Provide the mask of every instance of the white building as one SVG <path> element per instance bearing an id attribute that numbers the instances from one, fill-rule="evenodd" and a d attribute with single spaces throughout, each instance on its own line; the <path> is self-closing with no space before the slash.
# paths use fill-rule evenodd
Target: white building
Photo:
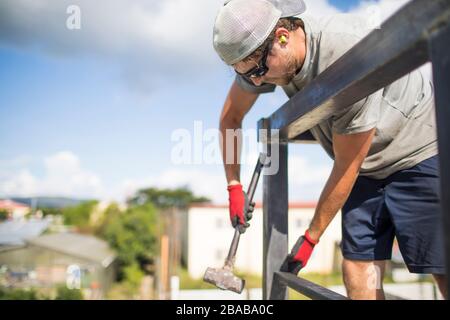
<path id="1" fill-rule="evenodd" d="M 207 267 L 221 267 L 226 257 L 234 233 L 229 220 L 228 205 L 197 205 L 190 208 L 187 214 L 187 228 L 185 232 L 187 248 L 184 248 L 189 274 L 194 278 L 202 278 Z M 262 275 L 263 249 L 263 237 L 262 233 L 263 227 L 262 210 L 261 205 L 256 205 L 250 227 L 241 237 L 237 254 L 235 268 L 241 271 L 254 274 Z M 330 225 L 315 249 L 311 258 L 303 272 L 310 272 L 327 273 L 332 271 L 336 258 L 337 247 L 341 238 L 341 218 L 339 213 Z M 290 203 L 289 208 L 289 251 L 299 236 L 303 235 L 313 216 L 316 203 Z"/>
<path id="2" fill-rule="evenodd" d="M 29 206 L 7 199 L 5 200 L 0 200 L 0 210 L 2 210 L 7 211 L 12 219 L 22 219 L 29 213 L 30 213 L 31 209 Z"/>

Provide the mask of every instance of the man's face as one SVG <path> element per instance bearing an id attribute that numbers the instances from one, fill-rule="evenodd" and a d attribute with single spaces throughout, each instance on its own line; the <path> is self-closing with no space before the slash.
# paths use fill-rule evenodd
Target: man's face
<path id="1" fill-rule="evenodd" d="M 296 69 L 296 65 L 294 57 L 291 51 L 292 46 L 282 46 L 275 40 L 267 56 L 266 63 L 268 70 L 262 77 L 253 77 L 247 78 L 257 86 L 259 86 L 264 83 L 269 83 L 277 85 L 287 85 L 292 80 L 295 75 Z M 235 64 L 233 67 L 239 74 L 244 74 L 256 67 L 262 64 L 263 55 L 261 53 L 259 56 L 251 57 Z"/>

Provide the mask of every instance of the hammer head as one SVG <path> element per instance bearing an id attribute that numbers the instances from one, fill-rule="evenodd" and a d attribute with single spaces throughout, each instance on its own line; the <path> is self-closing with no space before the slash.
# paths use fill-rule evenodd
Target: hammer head
<path id="1" fill-rule="evenodd" d="M 241 279 L 237 277 L 233 274 L 231 269 L 226 267 L 222 268 L 207 268 L 203 280 L 214 285 L 223 290 L 229 290 L 240 294 L 243 290 L 245 285 L 245 280 Z"/>

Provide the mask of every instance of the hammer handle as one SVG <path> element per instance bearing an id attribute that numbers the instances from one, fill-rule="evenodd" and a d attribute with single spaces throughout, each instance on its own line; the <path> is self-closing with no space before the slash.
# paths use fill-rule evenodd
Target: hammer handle
<path id="1" fill-rule="evenodd" d="M 252 202 L 257 185 L 262 169 L 264 166 L 266 158 L 266 154 L 260 153 L 257 163 L 252 176 L 251 181 L 248 188 L 247 193 L 249 204 L 253 203 Z M 225 262 L 225 266 L 232 267 L 236 253 L 239 242 L 240 237 L 239 226 L 236 226 L 234 235 L 229 251 L 228 255 Z"/>

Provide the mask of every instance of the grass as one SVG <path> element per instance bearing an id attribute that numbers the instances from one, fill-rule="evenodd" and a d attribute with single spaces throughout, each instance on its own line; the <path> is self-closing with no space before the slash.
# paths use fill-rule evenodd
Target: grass
<path id="1" fill-rule="evenodd" d="M 210 289 L 214 288 L 210 284 L 206 283 L 200 278 L 192 278 L 189 274 L 187 270 L 188 269 L 179 269 L 178 275 L 180 279 L 180 290 L 184 290 L 205 289 Z"/>
<path id="2" fill-rule="evenodd" d="M 204 282 L 202 278 L 192 278 L 186 269 L 180 269 L 178 275 L 180 278 L 180 290 L 208 289 L 214 289 L 216 288 L 212 285 Z M 262 284 L 262 279 L 260 276 L 236 271 L 235 274 L 246 281 L 245 287 L 248 289 L 255 288 L 261 288 Z"/>
<path id="3" fill-rule="evenodd" d="M 208 289 L 215 289 L 212 285 L 204 282 L 201 278 L 192 278 L 186 269 L 180 269 L 178 275 L 180 278 L 180 289 L 183 290 Z M 306 273 L 301 275 L 303 278 L 323 286 L 343 285 L 341 273 L 322 274 L 314 273 Z M 242 272 L 237 271 L 236 274 L 239 277 L 245 279 L 247 289 L 258 288 L 262 288 L 262 277 L 254 274 L 250 274 Z M 305 297 L 298 293 L 290 289 L 290 299 L 305 299 Z"/>
<path id="4" fill-rule="evenodd" d="M 324 287 L 339 285 L 343 285 L 342 273 L 337 272 L 327 274 L 313 273 L 309 273 L 299 274 L 302 278 Z M 310 300 L 309 298 L 303 295 L 292 289 L 288 289 L 289 295 L 289 300 Z"/>

